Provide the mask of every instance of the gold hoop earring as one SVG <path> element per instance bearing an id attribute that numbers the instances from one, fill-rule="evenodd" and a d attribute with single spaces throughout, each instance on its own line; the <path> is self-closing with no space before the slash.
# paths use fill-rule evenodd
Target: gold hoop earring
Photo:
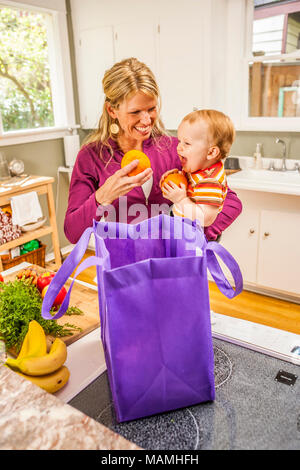
<path id="1" fill-rule="evenodd" d="M 111 134 L 118 134 L 119 130 L 120 130 L 118 124 L 114 123 L 113 122 L 110 126 L 110 130 Z"/>

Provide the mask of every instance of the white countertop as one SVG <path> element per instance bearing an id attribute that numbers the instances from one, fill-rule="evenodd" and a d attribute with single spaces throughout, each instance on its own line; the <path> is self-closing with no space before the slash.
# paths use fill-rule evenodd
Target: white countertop
<path id="1" fill-rule="evenodd" d="M 288 171 L 268 170 L 271 159 L 263 159 L 263 169 L 254 169 L 254 159 L 251 157 L 234 157 L 239 159 L 241 171 L 228 176 L 227 179 L 229 187 L 234 190 L 239 189 L 284 194 L 296 196 L 300 196 L 300 172 L 291 169 L 294 167 L 297 160 L 288 160 L 287 166 Z M 276 168 L 280 168 L 281 160 L 276 161 Z"/>

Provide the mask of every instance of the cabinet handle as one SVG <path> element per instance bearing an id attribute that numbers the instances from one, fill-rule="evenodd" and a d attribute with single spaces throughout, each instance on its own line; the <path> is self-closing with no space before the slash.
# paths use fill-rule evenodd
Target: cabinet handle
<path id="1" fill-rule="evenodd" d="M 255 230 L 254 229 L 250 229 L 250 234 L 256 233 L 255 232 Z"/>
<path id="2" fill-rule="evenodd" d="M 264 235 L 266 237 L 267 237 L 271 234 L 269 232 L 265 232 Z"/>

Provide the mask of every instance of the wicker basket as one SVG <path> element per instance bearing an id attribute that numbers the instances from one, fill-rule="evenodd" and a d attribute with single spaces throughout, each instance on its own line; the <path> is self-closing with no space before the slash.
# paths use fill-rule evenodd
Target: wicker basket
<path id="1" fill-rule="evenodd" d="M 15 266 L 23 262 L 27 262 L 33 264 L 43 267 L 45 267 L 45 257 L 46 245 L 44 245 L 39 242 L 41 246 L 37 249 L 30 252 L 14 258 L 12 259 L 7 259 L 3 258 L 2 260 L 3 270 L 5 270 Z"/>

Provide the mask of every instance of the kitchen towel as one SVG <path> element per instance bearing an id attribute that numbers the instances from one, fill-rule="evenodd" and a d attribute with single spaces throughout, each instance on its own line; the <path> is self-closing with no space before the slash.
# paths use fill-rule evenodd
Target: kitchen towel
<path id="1" fill-rule="evenodd" d="M 21 195 L 11 197 L 12 219 L 13 224 L 16 225 L 23 226 L 29 223 L 37 222 L 43 215 L 42 212 L 38 196 L 36 192 L 32 191 Z"/>
<path id="2" fill-rule="evenodd" d="M 77 155 L 80 149 L 80 141 L 79 136 L 80 135 L 76 134 L 75 135 L 67 136 L 64 137 L 64 147 L 65 159 L 65 163 L 67 167 L 73 167 L 75 163 Z"/>
<path id="3" fill-rule="evenodd" d="M 112 222 L 94 222 L 93 227 L 87 228 L 51 282 L 43 301 L 42 310 L 43 318 L 51 320 L 59 318 L 67 311 L 72 286 L 77 276 L 85 269 L 93 265 L 97 266 L 99 308 L 100 314 L 101 335 L 112 395 L 118 421 L 123 422 L 215 399 L 214 376 L 214 363 L 211 328 L 207 268 L 209 269 L 221 292 L 229 298 L 236 297 L 242 290 L 242 277 L 238 265 L 229 253 L 215 241 L 207 243 L 202 229 L 186 219 L 162 214 L 137 224 L 128 224 Z M 58 292 L 78 265 L 73 281 L 59 310 L 53 315 L 50 311 Z M 216 253 L 230 270 L 235 283 L 235 290 L 225 277 L 217 260 Z M 96 256 L 89 257 L 80 263 L 93 233 L 95 237 Z"/>

